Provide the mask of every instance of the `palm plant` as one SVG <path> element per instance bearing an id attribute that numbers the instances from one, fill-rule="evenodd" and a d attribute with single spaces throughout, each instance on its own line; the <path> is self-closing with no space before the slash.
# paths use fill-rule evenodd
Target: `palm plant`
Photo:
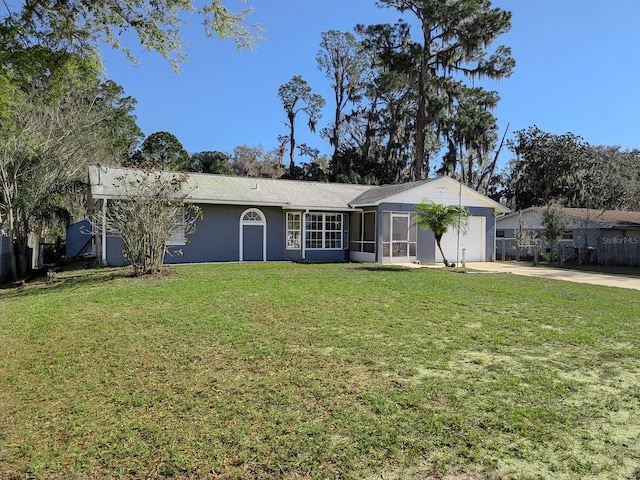
<path id="1" fill-rule="evenodd" d="M 467 231 L 469 223 L 469 213 L 465 207 L 458 205 L 450 205 L 438 204 L 429 200 L 414 206 L 417 211 L 415 223 L 423 230 L 432 230 L 439 250 L 442 256 L 445 266 L 450 266 L 442 249 L 441 240 L 450 227 L 463 233 Z"/>

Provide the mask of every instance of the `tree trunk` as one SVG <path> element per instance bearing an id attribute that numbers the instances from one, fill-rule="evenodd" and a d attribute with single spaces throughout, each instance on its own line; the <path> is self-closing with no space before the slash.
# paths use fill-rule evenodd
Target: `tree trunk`
<path id="1" fill-rule="evenodd" d="M 416 122 L 416 131 L 415 135 L 416 153 L 412 173 L 411 180 L 418 180 L 422 179 L 425 148 L 426 109 L 426 81 L 423 69 L 426 69 L 426 63 L 423 58 L 421 62 L 421 69 L 418 76 L 418 104 Z"/>
<path id="2" fill-rule="evenodd" d="M 27 234 L 28 230 L 26 221 L 24 221 L 21 229 L 20 222 L 16 221 L 14 208 L 10 207 L 7 212 L 9 241 L 10 271 L 14 281 L 22 280 L 26 278 L 29 269 L 27 256 L 28 248 L 28 241 Z"/>
<path id="3" fill-rule="evenodd" d="M 338 78 L 336 78 L 336 87 L 335 96 L 336 106 L 334 118 L 334 125 L 332 131 L 330 142 L 334 148 L 333 157 L 333 173 L 334 177 L 341 173 L 345 173 L 343 165 L 339 164 L 339 149 L 340 145 L 339 136 L 341 113 L 341 107 L 343 102 L 344 92 L 339 88 Z"/>
<path id="4" fill-rule="evenodd" d="M 438 248 L 442 256 L 445 267 L 449 267 L 449 263 L 447 259 L 446 258 L 441 246 L 441 240 L 442 236 L 440 235 L 441 236 L 436 236 L 436 240 Z"/>
<path id="5" fill-rule="evenodd" d="M 372 138 L 375 132 L 374 125 L 374 113 L 377 108 L 378 98 L 376 97 L 372 99 L 370 108 L 367 115 L 367 124 L 365 132 L 365 138 L 364 143 L 362 149 L 363 153 L 363 157 L 366 161 L 369 159 L 372 141 Z"/>
<path id="6" fill-rule="evenodd" d="M 295 166 L 294 153 L 295 148 L 294 129 L 295 114 L 289 114 L 290 130 L 290 140 L 289 138 L 290 146 L 290 164 L 289 171 L 292 172 Z"/>
<path id="7" fill-rule="evenodd" d="M 16 244 L 14 240 L 17 237 L 15 229 L 15 224 L 13 208 L 9 206 L 8 213 L 8 227 L 9 245 L 10 267 L 11 275 L 13 280 L 17 282 L 18 278 L 17 259 Z"/>
<path id="8" fill-rule="evenodd" d="M 428 87 L 428 71 L 429 67 L 428 63 L 431 55 L 431 33 L 430 28 L 423 19 L 422 23 L 423 43 L 423 48 L 420 54 L 420 69 L 418 73 L 418 101 L 416 121 L 416 131 L 415 140 L 416 154 L 414 164 L 412 179 L 419 180 L 423 178 L 423 170 L 428 177 L 429 171 L 428 159 L 425 159 L 426 133 L 427 119 Z"/>

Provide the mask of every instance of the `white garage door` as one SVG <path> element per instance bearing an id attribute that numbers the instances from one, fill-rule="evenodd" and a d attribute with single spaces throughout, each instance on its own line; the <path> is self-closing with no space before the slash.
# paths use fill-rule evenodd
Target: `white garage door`
<path id="1" fill-rule="evenodd" d="M 458 241 L 458 232 L 451 228 L 443 237 L 441 242 L 444 253 L 447 259 L 451 263 L 460 263 L 462 260 L 462 250 L 465 249 L 465 262 L 481 262 L 485 261 L 486 244 L 485 225 L 486 220 L 485 217 L 470 217 L 469 228 L 466 234 L 460 233 Z M 436 250 L 435 260 L 438 264 L 443 261 L 442 256 L 436 245 Z M 459 250 L 457 248 L 459 243 Z"/>

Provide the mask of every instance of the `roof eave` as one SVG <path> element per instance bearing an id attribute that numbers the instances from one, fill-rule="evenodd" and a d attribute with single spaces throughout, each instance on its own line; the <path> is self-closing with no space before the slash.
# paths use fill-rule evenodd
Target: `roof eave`
<path id="1" fill-rule="evenodd" d="M 356 209 L 350 206 L 340 207 L 332 206 L 310 205 L 290 205 L 285 208 L 291 210 L 306 210 L 319 211 L 342 212 L 347 212 L 356 211 Z"/>
<path id="2" fill-rule="evenodd" d="M 349 211 L 354 211 L 355 209 L 348 205 L 342 206 L 335 206 L 311 205 L 303 204 L 293 204 L 286 202 L 270 202 L 246 200 L 242 201 L 212 200 L 200 199 L 189 199 L 193 203 L 201 204 L 224 205 L 235 205 L 269 207 L 277 207 L 288 210 L 304 210 L 327 211 L 334 211 L 338 212 Z"/>
<path id="3" fill-rule="evenodd" d="M 376 202 L 358 203 L 354 203 L 348 204 L 353 208 L 362 209 L 360 208 L 379 206 L 381 202 L 377 201 Z"/>
<path id="4" fill-rule="evenodd" d="M 189 202 L 196 204 L 221 205 L 227 205 L 242 206 L 249 205 L 253 206 L 270 207 L 280 207 L 284 208 L 290 205 L 286 202 L 261 201 L 241 200 L 208 199 L 196 198 L 189 198 Z"/>

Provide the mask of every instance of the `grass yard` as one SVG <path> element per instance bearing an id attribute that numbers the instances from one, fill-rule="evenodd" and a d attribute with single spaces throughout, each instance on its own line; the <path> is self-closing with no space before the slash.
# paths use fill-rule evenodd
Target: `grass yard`
<path id="1" fill-rule="evenodd" d="M 0 478 L 49 478 L 388 479 L 464 478 L 469 479 L 640 479 L 640 292 L 500 274 L 458 274 L 447 271 L 347 264 L 313 265 L 267 263 L 183 266 L 162 278 L 129 278 L 127 270 L 93 270 L 59 275 L 60 282 L 0 291 Z"/>

